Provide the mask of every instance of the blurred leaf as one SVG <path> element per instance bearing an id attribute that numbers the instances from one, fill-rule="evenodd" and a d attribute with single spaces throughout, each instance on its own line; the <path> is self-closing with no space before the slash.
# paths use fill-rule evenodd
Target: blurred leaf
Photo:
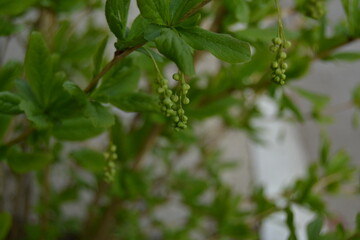
<path id="1" fill-rule="evenodd" d="M 309 240 L 319 240 L 323 239 L 320 234 L 321 232 L 324 221 L 325 220 L 321 217 L 317 217 L 311 222 L 307 225 L 307 236 Z"/>
<path id="2" fill-rule="evenodd" d="M 284 93 L 281 102 L 281 108 L 287 109 L 291 111 L 299 122 L 304 122 L 304 119 L 300 110 L 296 104 L 285 94 Z"/>
<path id="3" fill-rule="evenodd" d="M 93 59 L 94 68 L 93 75 L 95 76 L 99 73 L 103 63 L 103 59 L 106 46 L 106 45 L 108 41 L 108 36 L 106 36 L 100 43 L 98 46 L 98 47 Z"/>
<path id="4" fill-rule="evenodd" d="M 53 159 L 52 154 L 45 152 L 24 153 L 13 149 L 13 150 L 9 152 L 7 157 L 7 161 L 10 167 L 16 172 L 21 174 L 24 173 L 31 171 L 37 171 L 41 170 L 51 163 Z"/>
<path id="5" fill-rule="evenodd" d="M 70 154 L 71 157 L 76 160 L 77 163 L 83 168 L 95 173 L 100 173 L 104 171 L 104 168 L 106 164 L 106 162 L 103 154 L 97 151 L 83 148 L 72 152 Z"/>
<path id="6" fill-rule="evenodd" d="M 114 120 L 114 116 L 110 109 L 104 106 L 97 102 L 91 101 L 86 105 L 84 113 L 85 117 L 89 118 L 91 120 L 95 127 L 100 128 L 107 128 L 111 126 L 115 123 Z"/>
<path id="7" fill-rule="evenodd" d="M 357 112 L 354 112 L 352 119 L 352 126 L 355 130 L 356 129 L 359 127 L 360 119 L 359 112 L 355 111 Z"/>
<path id="8" fill-rule="evenodd" d="M 25 72 L 32 90 L 39 102 L 41 107 L 44 108 L 48 107 L 51 103 L 53 99 L 53 94 L 58 90 L 57 87 L 61 87 L 53 80 L 57 80 L 53 76 L 53 64 L 54 58 L 51 56 L 41 33 L 37 32 L 32 32 L 30 36 L 29 43 L 25 58 Z"/>
<path id="9" fill-rule="evenodd" d="M 0 3 L 0 15 L 16 15 L 20 14 L 29 9 L 29 7 L 39 1 L 40 0 L 1 0 Z"/>
<path id="10" fill-rule="evenodd" d="M 339 53 L 336 53 L 329 56 L 324 59 L 329 61 L 336 60 L 348 61 L 353 62 L 351 61 L 356 61 L 360 60 L 360 52 L 343 52 Z"/>
<path id="11" fill-rule="evenodd" d="M 155 39 L 156 45 L 160 53 L 161 53 L 169 59 L 175 62 L 181 71 L 188 75 L 193 75 L 195 72 L 194 68 L 193 55 L 193 51 L 191 47 L 175 32 L 167 28 L 163 28 L 161 31 L 161 35 Z"/>
<path id="12" fill-rule="evenodd" d="M 356 107 L 360 108 L 360 85 L 359 83 L 356 87 L 355 85 L 352 95 L 352 100 Z"/>
<path id="13" fill-rule="evenodd" d="M 130 3 L 130 0 L 107 0 L 106 2 L 105 13 L 107 21 L 108 24 L 110 29 L 118 39 L 123 39 L 125 38 L 125 34 L 128 15 Z"/>
<path id="14" fill-rule="evenodd" d="M 14 80 L 19 77 L 21 73 L 21 69 L 22 65 L 18 62 L 13 61 L 9 61 L 0 68 L 0 91 L 8 90 L 9 86 L 13 81 Z"/>
<path id="15" fill-rule="evenodd" d="M 224 61 L 232 63 L 240 63 L 249 61 L 251 57 L 250 46 L 248 43 L 244 42 L 233 37 L 229 35 L 210 32 L 197 27 L 189 29 L 181 29 L 181 36 L 187 41 L 187 43 L 195 49 L 200 50 L 204 50 L 208 51 L 218 58 Z"/>
<path id="16" fill-rule="evenodd" d="M 15 24 L 10 21 L 9 21 L 4 18 L 0 17 L 0 36 L 8 36 L 18 32 L 21 30 L 21 26 Z"/>
<path id="17" fill-rule="evenodd" d="M 17 114 L 22 113 L 22 111 L 19 107 L 20 101 L 21 103 L 21 98 L 17 95 L 13 93 L 9 92 L 0 92 L 0 113 L 3 114 Z"/>
<path id="18" fill-rule="evenodd" d="M 0 240 L 1 240 L 5 239 L 11 227 L 12 223 L 12 216 L 9 214 L 5 212 L 1 212 L 0 215 Z"/>
<path id="19" fill-rule="evenodd" d="M 219 99 L 217 99 L 202 105 L 195 108 L 190 108 L 188 111 L 188 115 L 191 117 L 199 119 L 204 119 L 211 116 L 217 115 L 221 115 L 227 112 L 230 106 L 240 103 L 239 102 L 239 100 L 231 96 L 227 97 L 226 97 Z"/>
<path id="20" fill-rule="evenodd" d="M 114 97 L 110 99 L 109 98 L 109 102 L 116 107 L 127 112 L 156 112 L 159 110 L 158 101 L 157 97 L 143 93 L 138 92 L 140 93 L 128 93 L 117 96 L 119 97 Z"/>
<path id="21" fill-rule="evenodd" d="M 48 116 L 46 116 L 41 108 L 40 108 L 36 98 L 30 87 L 26 81 L 18 80 L 20 81 L 16 81 L 16 84 L 17 90 L 22 99 L 22 100 L 19 105 L 20 109 L 24 111 L 27 118 L 39 129 L 45 129 L 51 127 L 52 125 L 51 121 Z"/>
<path id="22" fill-rule="evenodd" d="M 224 3 L 226 9 L 232 13 L 237 21 L 247 23 L 249 20 L 250 14 L 250 10 L 246 1 L 242 0 L 225 0 Z"/>
<path id="23" fill-rule="evenodd" d="M 170 24 L 170 23 L 169 0 L 137 0 L 137 5 L 139 9 L 142 16 L 150 21 L 150 22 L 161 25 L 166 25 Z"/>
<path id="24" fill-rule="evenodd" d="M 92 138 L 102 133 L 106 129 L 98 127 L 94 127 L 94 126 L 91 120 L 83 117 L 78 117 L 76 118 L 64 119 L 61 123 L 55 124 L 53 130 L 53 134 L 56 138 L 60 140 L 77 141 L 81 141 Z"/>
<path id="25" fill-rule="evenodd" d="M 289 206 L 285 208 L 286 218 L 286 224 L 288 228 L 289 232 L 290 230 L 290 236 L 289 234 L 288 240 L 297 240 L 296 231 L 294 220 L 294 215 L 292 210 L 290 206 Z"/>
<path id="26" fill-rule="evenodd" d="M 109 74 L 106 75 L 103 79 L 100 86 L 96 89 L 92 95 L 92 97 L 100 101 L 106 102 L 111 101 L 108 99 L 116 98 L 125 93 L 129 93 L 133 92 L 137 89 L 140 78 L 141 73 L 138 65 L 134 64 L 132 60 L 129 61 L 114 67 Z"/>

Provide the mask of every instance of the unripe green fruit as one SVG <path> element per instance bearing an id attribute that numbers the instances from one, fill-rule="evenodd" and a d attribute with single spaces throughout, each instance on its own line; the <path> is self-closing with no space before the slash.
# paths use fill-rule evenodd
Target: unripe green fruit
<path id="1" fill-rule="evenodd" d="M 185 83 L 184 85 L 183 83 L 183 89 L 188 90 L 190 89 L 190 85 Z"/>
<path id="2" fill-rule="evenodd" d="M 273 37 L 272 41 L 274 45 L 280 45 L 282 42 L 280 38 L 278 37 L 274 38 Z"/>
<path id="3" fill-rule="evenodd" d="M 275 73 L 278 75 L 282 74 L 282 70 L 278 68 L 279 69 L 276 69 Z"/>
<path id="4" fill-rule="evenodd" d="M 171 98 L 172 101 L 176 103 L 177 101 L 178 103 L 179 97 L 176 95 L 172 95 Z"/>
<path id="5" fill-rule="evenodd" d="M 279 65 L 277 61 L 273 62 L 271 66 L 272 66 L 272 68 L 276 69 L 277 67 L 278 69 Z"/>
<path id="6" fill-rule="evenodd" d="M 186 97 L 183 99 L 183 104 L 189 104 L 190 103 L 190 99 Z"/>
<path id="7" fill-rule="evenodd" d="M 292 45 L 290 41 L 286 41 L 284 45 L 284 46 L 286 49 L 291 47 L 291 45 Z"/>
<path id="8" fill-rule="evenodd" d="M 173 74 L 172 78 L 177 81 L 181 80 L 180 79 L 180 74 L 178 73 L 174 73 L 176 74 Z"/>
<path id="9" fill-rule="evenodd" d="M 184 115 L 184 110 L 183 109 L 179 109 L 178 112 L 178 113 L 180 116 Z"/>
<path id="10" fill-rule="evenodd" d="M 287 58 L 287 54 L 285 52 L 281 52 L 279 56 L 280 58 L 285 59 Z"/>
<path id="11" fill-rule="evenodd" d="M 281 68 L 285 70 L 288 68 L 288 64 L 286 63 L 282 63 Z"/>

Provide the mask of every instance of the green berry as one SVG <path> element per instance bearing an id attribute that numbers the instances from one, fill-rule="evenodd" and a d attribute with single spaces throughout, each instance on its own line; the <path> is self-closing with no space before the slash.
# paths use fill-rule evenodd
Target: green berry
<path id="1" fill-rule="evenodd" d="M 278 68 L 279 69 L 276 69 L 275 73 L 277 74 L 275 75 L 279 75 L 282 74 L 282 70 Z"/>
<path id="2" fill-rule="evenodd" d="M 282 63 L 281 68 L 285 70 L 288 68 L 288 64 L 286 63 Z"/>
<path id="3" fill-rule="evenodd" d="M 280 38 L 278 37 L 274 38 L 273 37 L 272 41 L 274 45 L 280 45 L 282 42 Z"/>
<path id="4" fill-rule="evenodd" d="M 279 56 L 280 58 L 285 59 L 287 58 L 287 54 L 285 52 L 281 52 Z"/>
<path id="5" fill-rule="evenodd" d="M 182 102 L 184 103 L 182 104 L 189 104 L 190 103 L 190 99 L 186 97 L 185 97 Z"/>
<path id="6" fill-rule="evenodd" d="M 291 45 L 292 45 L 290 41 L 286 41 L 284 45 L 284 49 L 285 47 L 286 49 L 291 47 Z"/>
<path id="7" fill-rule="evenodd" d="M 181 80 L 179 79 L 181 78 L 179 73 L 174 73 L 176 74 L 173 74 L 172 78 L 177 81 Z"/>
<path id="8" fill-rule="evenodd" d="M 186 84 L 183 84 L 182 88 L 186 90 L 189 90 L 190 89 L 190 85 L 185 83 Z"/>
<path id="9" fill-rule="evenodd" d="M 179 97 L 176 95 L 172 95 L 171 98 L 172 101 L 176 103 L 177 101 L 178 103 Z"/>
<path id="10" fill-rule="evenodd" d="M 279 67 L 279 65 L 277 61 L 276 61 L 272 63 L 271 67 L 275 69 Z"/>

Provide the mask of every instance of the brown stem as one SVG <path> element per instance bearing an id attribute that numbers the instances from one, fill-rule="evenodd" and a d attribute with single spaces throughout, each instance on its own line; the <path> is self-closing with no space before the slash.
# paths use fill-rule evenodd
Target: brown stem
<path id="1" fill-rule="evenodd" d="M 29 128 L 27 129 L 23 132 L 23 133 L 11 140 L 10 140 L 3 145 L 9 146 L 14 145 L 23 141 L 32 133 L 36 130 L 33 128 Z"/>
<path id="2" fill-rule="evenodd" d="M 155 125 L 152 129 L 137 155 L 134 162 L 133 167 L 134 170 L 138 170 L 143 160 L 145 155 L 152 147 L 155 143 L 156 139 L 160 133 L 163 128 L 163 126 L 159 125 Z"/>
<path id="3" fill-rule="evenodd" d="M 114 66 L 120 61 L 131 53 L 144 45 L 143 43 L 141 44 L 123 51 L 116 51 L 113 59 L 104 67 L 100 73 L 95 76 L 89 84 L 84 90 L 85 93 L 89 93 L 95 88 L 102 77 Z"/>
<path id="4" fill-rule="evenodd" d="M 180 21 L 180 22 L 185 20 L 196 13 L 197 12 L 203 7 L 210 2 L 212 1 L 210 0 L 205 0 L 192 9 L 187 13 L 184 15 Z"/>

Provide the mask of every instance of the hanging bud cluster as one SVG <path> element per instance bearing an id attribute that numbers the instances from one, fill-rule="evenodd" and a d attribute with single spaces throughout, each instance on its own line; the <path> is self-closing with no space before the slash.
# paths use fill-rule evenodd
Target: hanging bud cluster
<path id="1" fill-rule="evenodd" d="M 106 164 L 104 168 L 104 172 L 105 180 L 108 184 L 109 183 L 113 182 L 116 174 L 116 166 L 115 161 L 116 161 L 118 157 L 116 153 L 116 146 L 112 144 L 111 145 L 108 151 L 104 153 Z"/>
<path id="2" fill-rule="evenodd" d="M 326 11 L 325 4 L 325 0 L 307 0 L 304 7 L 304 14 L 309 17 L 316 19 L 320 19 L 324 15 Z"/>
<path id="3" fill-rule="evenodd" d="M 185 112 L 182 105 L 186 105 L 190 103 L 190 99 L 186 96 L 190 88 L 190 85 L 186 83 L 185 79 L 184 74 L 175 73 L 172 78 L 177 81 L 178 81 L 177 89 L 176 89 L 175 93 L 172 97 L 172 99 L 176 104 L 173 109 L 176 111 L 176 115 L 173 116 L 174 127 L 176 131 L 182 130 L 187 128 L 187 124 L 188 118 L 185 114 Z"/>
<path id="4" fill-rule="evenodd" d="M 270 50 L 274 53 L 276 54 L 275 61 L 271 64 L 272 74 L 272 80 L 276 83 L 281 85 L 285 85 L 286 75 L 286 70 L 288 67 L 287 63 L 285 61 L 287 57 L 285 50 L 291 46 L 291 42 L 280 38 L 281 37 L 277 37 L 272 39 L 272 45 L 270 46 Z"/>
<path id="5" fill-rule="evenodd" d="M 156 90 L 159 96 L 161 110 L 164 115 L 172 119 L 175 130 L 181 130 L 186 129 L 187 125 L 187 121 L 188 119 L 183 108 L 183 105 L 189 104 L 190 100 L 186 96 L 191 86 L 185 82 L 184 74 L 177 73 L 172 76 L 174 80 L 178 81 L 178 84 L 174 94 L 169 88 L 168 85 L 168 80 L 163 77 L 162 76 L 158 77 L 157 86 Z"/>

